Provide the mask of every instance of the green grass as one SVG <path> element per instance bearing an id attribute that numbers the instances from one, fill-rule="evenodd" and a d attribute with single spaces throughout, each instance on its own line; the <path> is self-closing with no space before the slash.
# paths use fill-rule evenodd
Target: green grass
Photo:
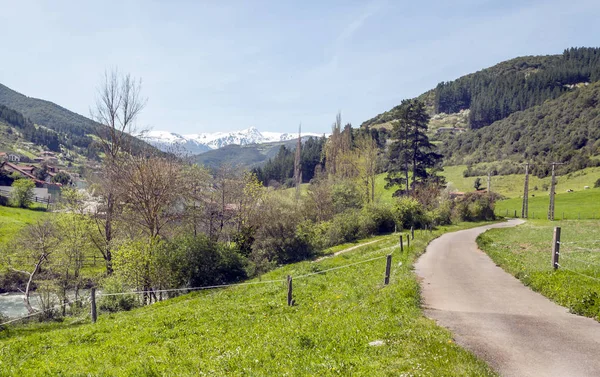
<path id="1" fill-rule="evenodd" d="M 493 229 L 481 235 L 478 239 L 479 247 L 488 253 L 495 263 L 518 278 L 526 285 L 546 296 L 559 304 L 569 308 L 571 312 L 600 320 L 600 221 L 589 220 L 575 221 L 562 221 L 530 220 L 516 228 Z M 553 231 L 554 226 L 561 226 L 561 246 L 559 262 L 563 269 L 553 270 L 551 262 L 551 251 Z"/>
<path id="2" fill-rule="evenodd" d="M 588 168 L 562 176 L 557 176 L 556 193 L 562 193 L 569 189 L 576 191 L 583 191 L 585 186 L 593 187 L 594 183 L 600 176 L 600 167 Z M 496 176 L 491 177 L 491 183 L 492 191 L 496 192 L 508 198 L 517 198 L 523 196 L 524 174 L 512 174 L 514 175 Z M 467 169 L 466 165 L 459 165 L 455 166 L 446 166 L 442 174 L 451 187 L 463 192 L 474 191 L 473 183 L 477 177 L 463 177 L 463 171 Z M 550 186 L 551 177 L 540 178 L 530 175 L 530 181 L 529 183 L 530 193 L 539 196 L 548 196 L 548 191 L 543 191 L 543 185 Z M 487 176 L 479 176 L 483 187 L 487 187 Z"/>
<path id="3" fill-rule="evenodd" d="M 40 209 L 42 208 L 34 209 L 25 209 L 0 206 L 0 245 L 12 239 L 22 229 L 27 225 L 31 224 L 49 215 Z"/>
<path id="4" fill-rule="evenodd" d="M 592 189 L 567 193 L 556 192 L 555 200 L 555 219 L 600 219 L 600 188 Z M 529 198 L 529 218 L 536 219 L 541 219 L 546 218 L 549 204 L 549 195 L 538 196 L 533 194 L 537 196 Z M 517 210 L 517 216 L 521 217 L 522 198 L 512 198 L 514 199 L 503 200 L 496 203 L 495 211 L 498 215 L 505 216 L 514 216 L 514 211 Z"/>
<path id="5" fill-rule="evenodd" d="M 294 281 L 294 296 L 297 306 L 286 306 L 286 288 L 284 282 L 242 286 L 220 290 L 193 293 L 129 312 L 100 316 L 96 324 L 66 322 L 15 327 L 0 335 L 0 376 L 62 375 L 99 376 L 305 376 L 395 376 L 404 375 L 455 376 L 459 375 L 484 376 L 495 375 L 486 365 L 454 343 L 450 333 L 423 316 L 420 307 L 419 286 L 412 270 L 413 261 L 431 239 L 444 231 L 461 229 L 456 226 L 436 231 L 433 235 L 417 233 L 411 251 L 400 256 L 397 246 L 398 235 L 384 236 L 382 241 L 318 262 L 304 262 L 282 267 L 263 276 L 262 280 L 283 279 L 288 275 L 297 276 L 385 255 L 394 249 L 390 286 L 383 286 L 385 258 Z M 369 346 L 374 340 L 383 340 L 383 346 Z"/>

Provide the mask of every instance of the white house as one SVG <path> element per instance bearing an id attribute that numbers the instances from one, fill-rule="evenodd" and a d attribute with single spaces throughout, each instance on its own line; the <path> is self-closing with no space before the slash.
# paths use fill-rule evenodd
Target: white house
<path id="1" fill-rule="evenodd" d="M 11 162 L 20 162 L 21 159 L 19 155 L 13 154 L 8 154 L 8 160 Z"/>

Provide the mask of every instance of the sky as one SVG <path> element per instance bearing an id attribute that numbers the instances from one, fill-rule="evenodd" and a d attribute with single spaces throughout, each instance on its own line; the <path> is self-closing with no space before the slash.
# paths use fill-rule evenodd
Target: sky
<path id="1" fill-rule="evenodd" d="M 148 101 L 138 120 L 138 128 L 170 131 L 182 134 L 239 130 L 253 126 L 262 131 L 294 132 L 301 124 L 304 132 L 328 133 L 337 113 L 341 112 L 343 121 L 357 127 L 364 121 L 434 87 L 441 81 L 448 81 L 517 56 L 557 54 L 570 46 L 599 47 L 600 0 L 491 1 L 459 0 L 452 1 L 352 0 L 257 1 L 149 1 L 123 0 L 84 1 L 0 0 L 0 26 L 3 36 L 0 63 L 0 83 L 28 96 L 48 100 L 86 116 L 90 113 L 105 71 L 116 69 L 142 80 L 142 94 Z"/>

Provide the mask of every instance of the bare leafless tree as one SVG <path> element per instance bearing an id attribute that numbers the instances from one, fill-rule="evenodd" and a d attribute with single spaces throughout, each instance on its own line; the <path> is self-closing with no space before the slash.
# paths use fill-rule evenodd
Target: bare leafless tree
<path id="1" fill-rule="evenodd" d="M 127 155 L 120 163 L 120 173 L 113 183 L 117 188 L 117 194 L 124 204 L 125 209 L 124 216 L 127 220 L 137 224 L 151 239 L 160 235 L 165 226 L 183 216 L 184 204 L 183 198 L 185 186 L 182 177 L 182 164 L 173 156 L 160 156 L 153 154 L 141 154 L 139 155 Z"/>
<path id="2" fill-rule="evenodd" d="M 113 178 L 120 175 L 119 168 L 121 154 L 131 152 L 132 135 L 135 131 L 136 120 L 146 104 L 146 99 L 141 96 L 141 80 L 136 80 L 128 74 L 121 75 L 116 68 L 112 70 L 105 72 L 103 81 L 98 90 L 95 109 L 91 110 L 92 118 L 99 123 L 97 127 L 97 136 L 104 153 L 103 169 L 101 173 L 101 184 L 99 185 L 103 202 L 96 212 L 95 218 L 99 237 L 94 237 L 95 243 L 106 262 L 106 269 L 108 274 L 113 273 L 112 260 L 112 253 L 113 227 L 117 210 L 116 205 L 118 200 Z"/>

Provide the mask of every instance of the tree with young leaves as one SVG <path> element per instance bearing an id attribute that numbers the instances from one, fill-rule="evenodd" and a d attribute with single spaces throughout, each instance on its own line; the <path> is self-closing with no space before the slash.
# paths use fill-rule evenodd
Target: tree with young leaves
<path id="1" fill-rule="evenodd" d="M 85 195 L 81 192 L 71 188 L 63 188 L 59 205 L 60 211 L 54 218 L 54 224 L 56 232 L 60 236 L 56 249 L 49 262 L 49 266 L 53 273 L 57 296 L 63 302 L 62 311 L 64 316 L 68 300 L 67 291 L 73 291 L 75 300 L 79 299 L 79 291 L 84 285 L 86 280 L 83 272 L 84 264 L 93 254 L 94 250 L 92 242 L 88 236 L 93 230 L 93 224 L 86 212 Z"/>
<path id="2" fill-rule="evenodd" d="M 397 192 L 404 192 L 408 193 L 414 188 L 416 184 L 426 182 L 431 176 L 430 169 L 438 165 L 441 160 L 442 156 L 435 151 L 435 147 L 429 140 L 426 134 L 429 118 L 423 103 L 415 99 L 403 101 L 396 114 L 391 137 L 393 141 L 389 149 L 389 166 L 386 187 L 400 186 Z"/>
<path id="3" fill-rule="evenodd" d="M 15 248 L 18 252 L 14 255 L 15 263 L 9 257 L 8 266 L 14 271 L 25 274 L 28 277 L 24 292 L 24 304 L 30 314 L 36 311 L 30 303 L 30 295 L 36 280 L 43 267 L 49 263 L 51 255 L 57 251 L 57 247 L 59 240 L 55 224 L 47 220 L 45 221 L 39 221 L 26 227 L 19 235 L 15 242 Z"/>

